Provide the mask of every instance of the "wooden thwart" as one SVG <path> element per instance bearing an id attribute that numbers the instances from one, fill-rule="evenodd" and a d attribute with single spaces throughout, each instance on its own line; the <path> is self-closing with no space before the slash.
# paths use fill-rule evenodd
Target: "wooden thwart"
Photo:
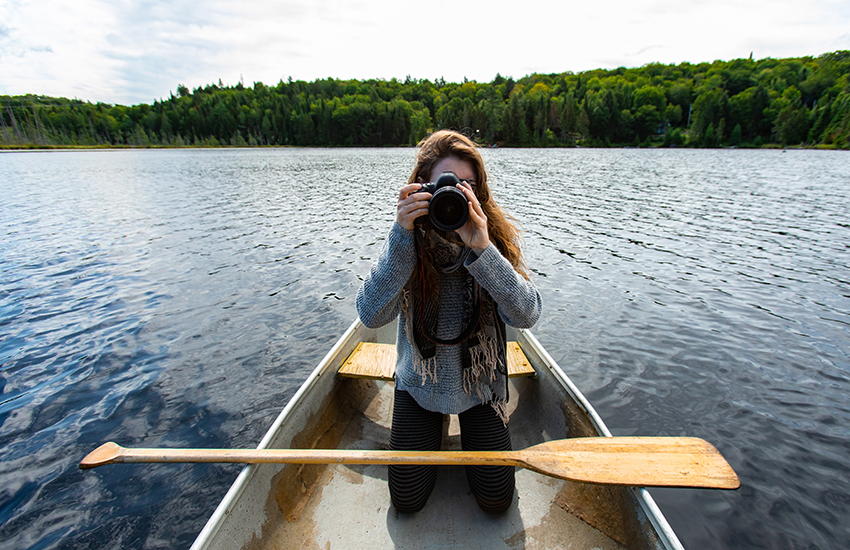
<path id="1" fill-rule="evenodd" d="M 509 377 L 535 376 L 535 372 L 529 361 L 522 350 L 518 342 L 513 341 L 507 343 L 507 351 L 508 371 Z"/>
<path id="2" fill-rule="evenodd" d="M 339 376 L 354 378 L 367 378 L 383 380 L 393 380 L 397 354 L 395 345 L 360 342 L 338 371 Z"/>
<path id="3" fill-rule="evenodd" d="M 339 376 L 354 378 L 364 378 L 384 380 L 393 380 L 396 361 L 396 345 L 360 342 L 338 371 Z M 522 350 L 518 342 L 507 342 L 507 356 L 509 377 L 528 376 L 534 376 L 535 372 L 529 361 Z"/>

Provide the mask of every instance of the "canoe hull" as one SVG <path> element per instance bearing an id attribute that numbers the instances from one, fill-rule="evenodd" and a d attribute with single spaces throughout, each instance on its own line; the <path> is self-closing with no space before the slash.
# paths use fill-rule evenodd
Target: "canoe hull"
<path id="1" fill-rule="evenodd" d="M 390 504 L 386 481 L 386 465 L 298 465 L 260 464 L 245 467 L 193 545 L 193 549 L 275 548 L 297 546 L 305 548 L 408 547 L 423 548 L 453 546 L 468 548 L 558 548 L 569 542 L 573 548 L 682 548 L 646 489 L 565 482 L 518 468 L 516 503 L 504 516 L 490 516 L 479 510 L 468 488 L 462 466 L 441 466 L 437 486 L 424 510 L 414 515 L 398 514 Z M 395 341 L 395 325 L 372 331 L 356 320 L 298 391 L 263 438 L 259 448 L 387 448 L 392 406 L 392 383 L 367 379 L 342 379 L 335 372 L 361 341 L 390 343 Z M 524 448 L 547 440 L 610 434 L 601 419 L 528 330 L 511 332 L 538 373 L 536 378 L 511 378 L 511 430 L 514 448 Z M 460 448 L 455 416 L 445 422 L 444 449 Z"/>

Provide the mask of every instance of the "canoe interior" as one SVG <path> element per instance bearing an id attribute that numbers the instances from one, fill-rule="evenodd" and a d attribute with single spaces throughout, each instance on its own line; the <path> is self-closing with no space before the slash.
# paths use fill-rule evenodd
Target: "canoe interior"
<path id="1" fill-rule="evenodd" d="M 437 485 L 425 508 L 415 515 L 400 514 L 391 506 L 386 481 L 387 467 L 378 465 L 260 465 L 247 466 L 192 547 L 197 549 L 336 548 L 571 548 L 576 549 L 679 548 L 678 541 L 658 528 L 658 522 L 667 525 L 640 501 L 646 490 L 566 482 L 518 468 L 516 503 L 505 515 L 491 516 L 479 510 L 466 482 L 463 466 L 444 466 L 439 469 Z M 335 372 L 359 341 L 395 342 L 395 326 L 371 331 L 356 321 L 284 410 L 259 447 L 270 448 L 323 448 L 386 449 L 389 441 L 393 382 L 336 377 Z M 523 339 L 525 330 L 508 335 L 519 341 L 538 374 L 537 378 L 513 378 L 510 382 L 511 434 L 516 449 L 555 439 L 602 435 L 591 415 L 575 400 L 557 372 Z M 444 424 L 444 449 L 460 449 L 456 416 L 450 416 Z"/>

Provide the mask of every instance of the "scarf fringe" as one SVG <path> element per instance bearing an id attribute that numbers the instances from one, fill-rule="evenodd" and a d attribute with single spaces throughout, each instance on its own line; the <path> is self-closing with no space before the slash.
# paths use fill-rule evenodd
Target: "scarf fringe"
<path id="1" fill-rule="evenodd" d="M 497 366 L 500 362 L 497 347 L 497 340 L 484 334 L 479 334 L 481 343 L 469 349 L 471 360 L 471 367 L 465 370 L 463 374 L 463 385 L 464 391 L 471 396 L 474 387 L 474 389 L 479 398 L 483 399 L 482 385 L 487 385 L 495 381 L 497 373 Z M 486 376 L 486 383 L 482 384 L 481 380 L 482 376 Z"/>
<path id="2" fill-rule="evenodd" d="M 426 360 L 416 361 L 414 359 L 414 371 L 422 377 L 421 385 L 425 385 L 429 376 L 430 376 L 433 382 L 437 383 L 437 362 L 435 357 Z"/>
<path id="3" fill-rule="evenodd" d="M 429 376 L 435 384 L 437 382 L 437 365 L 436 356 L 426 359 L 422 358 L 419 348 L 414 344 L 415 340 L 413 334 L 412 318 L 409 313 L 412 309 L 410 302 L 412 292 L 405 288 L 402 292 L 402 309 L 404 313 L 405 332 L 408 340 L 411 344 L 412 349 L 414 372 L 422 377 L 421 385 L 425 385 Z"/>
<path id="4" fill-rule="evenodd" d="M 508 406 L 506 401 L 494 398 L 490 404 L 497 414 L 502 421 L 505 426 L 507 426 L 509 418 L 508 411 Z"/>

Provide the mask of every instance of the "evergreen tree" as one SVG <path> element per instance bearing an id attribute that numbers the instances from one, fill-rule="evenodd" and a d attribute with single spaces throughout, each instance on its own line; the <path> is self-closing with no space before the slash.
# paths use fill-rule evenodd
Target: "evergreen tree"
<path id="1" fill-rule="evenodd" d="M 782 59 L 716 61 L 711 63 L 648 66 L 545 75 L 536 73 L 516 80 L 498 75 L 491 83 L 433 81 L 415 79 L 282 81 L 272 87 L 259 83 L 229 87 L 220 82 L 190 90 L 182 84 L 165 100 L 130 107 L 39 96 L 0 96 L 0 146 L 122 145 L 127 146 L 234 145 L 375 146 L 415 144 L 430 131 L 451 127 L 469 133 L 482 143 L 520 146 L 640 144 L 662 132 L 665 145 L 683 145 L 685 131 L 690 146 L 757 145 L 764 143 L 807 144 L 847 147 L 850 131 L 850 51 L 837 51 L 819 56 Z"/>

